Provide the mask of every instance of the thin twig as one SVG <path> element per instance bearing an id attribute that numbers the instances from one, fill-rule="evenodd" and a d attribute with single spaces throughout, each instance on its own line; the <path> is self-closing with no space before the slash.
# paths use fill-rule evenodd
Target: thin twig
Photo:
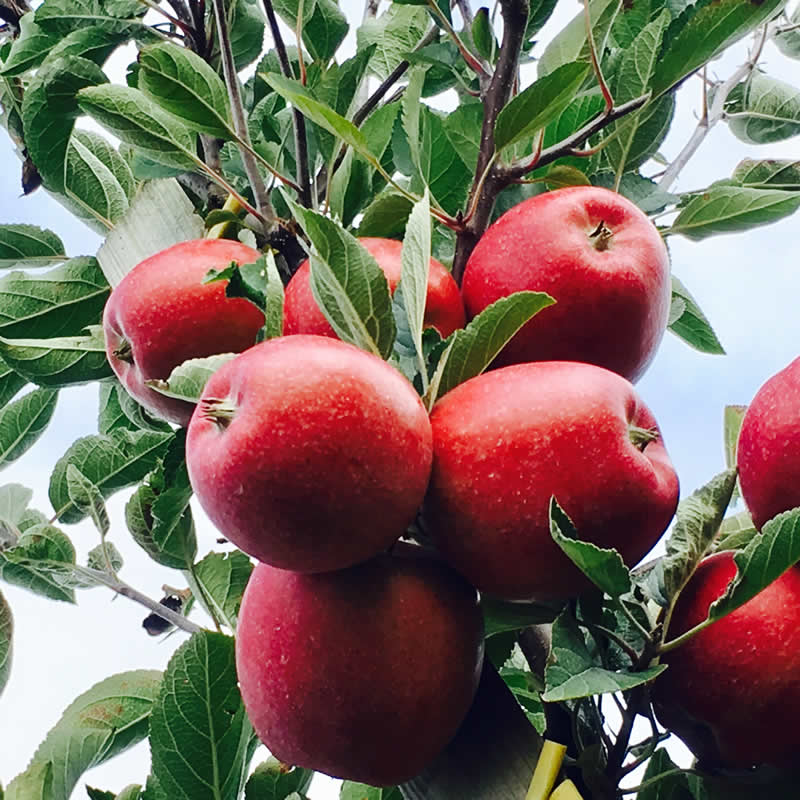
<path id="1" fill-rule="evenodd" d="M 224 75 L 230 101 L 235 132 L 241 140 L 251 147 L 248 128 L 240 91 L 239 81 L 234 62 L 228 27 L 228 22 L 224 6 L 224 0 L 213 0 L 213 5 Z M 256 160 L 248 149 L 240 147 L 242 161 L 255 199 L 256 207 L 265 227 L 265 233 L 270 234 L 277 226 L 277 218 L 269 198 L 264 181 L 258 167 Z"/>
<path id="2" fill-rule="evenodd" d="M 683 169 L 694 155 L 710 131 L 724 116 L 724 106 L 731 91 L 754 70 L 770 32 L 770 25 L 764 25 L 759 39 L 755 44 L 746 62 L 736 69 L 730 77 L 719 85 L 714 94 L 713 102 L 699 121 L 693 133 L 676 158 L 665 170 L 658 184 L 661 189 L 668 191 L 676 180 Z"/>
<path id="3" fill-rule="evenodd" d="M 297 171 L 298 199 L 303 206 L 309 209 L 312 205 L 311 183 L 308 159 L 307 133 L 304 116 L 298 109 L 293 107 L 292 115 Z M 291 79 L 295 77 L 279 27 L 276 15 L 271 0 L 263 0 L 263 4 L 283 76 Z"/>

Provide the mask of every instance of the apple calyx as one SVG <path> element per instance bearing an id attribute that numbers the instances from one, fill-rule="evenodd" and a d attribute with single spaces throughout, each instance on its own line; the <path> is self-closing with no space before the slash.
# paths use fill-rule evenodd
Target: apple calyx
<path id="1" fill-rule="evenodd" d="M 114 349 L 112 353 L 113 357 L 120 361 L 130 364 L 134 364 L 134 360 L 132 351 L 132 347 L 129 341 L 123 339 L 117 348 Z"/>
<path id="2" fill-rule="evenodd" d="M 628 431 L 630 440 L 635 447 L 641 451 L 644 451 L 648 444 L 656 440 L 661 436 L 657 429 L 642 428 L 634 425 L 628 425 Z"/>
<path id="3" fill-rule="evenodd" d="M 613 237 L 613 232 L 602 219 L 597 227 L 589 235 L 590 242 L 595 249 L 601 252 L 606 251 L 610 246 L 611 241 Z"/>
<path id="4" fill-rule="evenodd" d="M 202 416 L 223 428 L 227 427 L 233 419 L 236 413 L 237 409 L 234 403 L 229 398 L 215 398 L 201 398 L 200 403 Z"/>

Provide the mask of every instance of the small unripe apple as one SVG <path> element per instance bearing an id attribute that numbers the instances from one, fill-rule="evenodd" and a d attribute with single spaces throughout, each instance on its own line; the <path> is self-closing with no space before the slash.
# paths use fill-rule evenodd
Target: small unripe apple
<path id="1" fill-rule="evenodd" d="M 768 380 L 757 392 L 742 421 L 737 448 L 737 460 L 742 494 L 758 530 L 777 514 L 800 506 L 800 357 Z"/>
<path id="2" fill-rule="evenodd" d="M 202 283 L 208 270 L 225 268 L 232 262 L 243 264 L 252 263 L 261 256 L 259 252 L 238 242 L 218 239 L 181 242 L 144 260 L 128 273 L 114 290 L 105 306 L 103 324 L 108 361 L 126 390 L 149 411 L 162 418 L 182 426 L 187 424 L 194 408 L 193 404 L 164 395 L 146 385 L 147 381 L 167 379 L 174 368 L 190 359 L 230 352 L 239 352 L 253 345 L 265 319 L 255 305 L 244 299 L 225 297 L 225 282 Z"/>
<path id="3" fill-rule="evenodd" d="M 430 258 L 426 303 L 423 324 L 425 328 L 434 327 L 444 339 L 456 329 L 464 327 L 465 321 L 464 309 L 459 289 L 450 272 L 436 259 Z M 312 334 L 335 337 L 335 333 L 320 309 L 313 295 L 310 280 L 310 263 L 307 259 L 300 266 L 286 287 L 284 309 L 284 334 Z M 402 243 L 396 240 L 374 237 L 364 237 L 359 240 L 375 259 L 386 276 L 392 295 L 401 279 L 402 261 Z"/>
<path id="4" fill-rule="evenodd" d="M 461 288 L 468 319 L 499 299 L 521 290 L 548 292 L 557 302 L 526 323 L 503 349 L 493 365 L 500 366 L 532 361 L 565 360 L 597 364 L 633 381 L 642 375 L 654 356 L 666 328 L 671 296 L 669 256 L 660 234 L 644 213 L 623 196 L 600 187 L 576 186 L 540 194 L 513 207 L 488 228 L 469 257 Z"/>
<path id="5" fill-rule="evenodd" d="M 299 335 L 273 339 L 256 345 L 223 366 L 209 379 L 187 430 L 186 457 L 191 484 L 200 503 L 219 530 L 243 551 L 278 568 L 309 572 L 338 569 L 372 557 L 392 544 L 413 520 L 427 487 L 432 457 L 430 421 L 418 395 L 404 376 L 380 358 L 333 338 Z"/>
<path id="6" fill-rule="evenodd" d="M 588 589 L 590 582 L 552 540 L 549 523 L 549 500 L 553 495 L 575 524 L 580 538 L 606 548 L 616 548 L 631 567 L 653 547 L 670 522 L 678 502 L 678 481 L 653 416 L 626 379 L 597 366 L 571 362 L 539 362 L 502 368 L 470 379 L 444 395 L 431 410 L 435 457 L 423 516 L 443 556 L 481 591 L 512 600 L 564 599 Z"/>
<path id="7" fill-rule="evenodd" d="M 260 739 L 281 761 L 376 786 L 397 784 L 415 776 L 447 745 L 467 713 L 476 690 L 482 663 L 483 624 L 475 590 L 444 564 L 425 560 L 382 556 L 342 571 L 310 575 L 278 570 L 259 563 L 252 574 L 242 602 L 236 639 L 237 672 L 246 711 Z"/>
<path id="8" fill-rule="evenodd" d="M 669 668 L 656 680 L 653 691 L 659 721 L 685 741 L 691 750 L 708 765 L 742 768 L 763 764 L 784 767 L 796 766 L 800 737 L 797 721 L 800 716 L 800 569 L 792 567 L 748 602 L 687 640 L 662 658 Z M 737 572 L 732 553 L 723 552 L 704 559 L 678 598 L 668 630 L 668 639 L 673 639 L 705 620 L 710 604 L 723 594 Z"/>

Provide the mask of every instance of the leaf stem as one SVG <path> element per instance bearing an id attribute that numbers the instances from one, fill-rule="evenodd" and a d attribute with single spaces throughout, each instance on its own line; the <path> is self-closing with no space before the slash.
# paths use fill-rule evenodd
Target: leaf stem
<path id="1" fill-rule="evenodd" d="M 444 29 L 453 41 L 465 62 L 472 71 L 480 78 L 484 79 L 489 77 L 490 73 L 487 67 L 469 50 L 451 24 L 435 0 L 427 0 L 428 7 L 432 14 L 437 18 Z"/>
<path id="2" fill-rule="evenodd" d="M 695 635 L 709 626 L 716 620 L 707 619 L 672 640 L 662 643 L 658 649 L 658 654 L 661 655 L 679 647 Z"/>
<path id="3" fill-rule="evenodd" d="M 593 69 L 606 104 L 606 115 L 614 108 L 614 100 L 603 74 L 601 66 L 598 59 L 596 45 L 594 39 L 589 4 L 589 0 L 583 0 L 584 16 L 586 27 L 587 42 L 589 47 L 591 61 Z"/>

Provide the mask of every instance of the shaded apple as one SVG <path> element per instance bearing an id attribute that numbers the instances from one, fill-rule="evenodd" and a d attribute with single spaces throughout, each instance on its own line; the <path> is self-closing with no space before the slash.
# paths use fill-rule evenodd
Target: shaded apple
<path id="1" fill-rule="evenodd" d="M 592 365 L 569 362 L 541 362 L 508 367 L 483 374 L 456 387 L 437 402 L 431 413 L 435 456 L 423 517 L 445 558 L 480 590 L 511 600 L 568 598 L 590 587 L 588 580 L 552 540 L 549 525 L 549 502 L 552 494 L 572 519 L 581 538 L 607 548 L 616 548 L 631 567 L 654 546 L 673 516 L 678 501 L 678 482 L 655 420 L 630 383 L 613 372 Z"/>
<path id="2" fill-rule="evenodd" d="M 455 330 L 465 325 L 464 309 L 459 289 L 450 272 L 437 259 L 431 258 L 430 262 L 425 312 L 423 322 L 424 327 L 434 327 L 444 339 Z M 307 259 L 300 266 L 286 288 L 284 310 L 284 334 L 302 333 L 336 337 L 335 333 L 320 309 L 313 295 L 310 280 L 310 263 Z M 401 257 L 402 243 L 396 240 L 374 237 L 365 237 L 358 240 L 375 259 L 385 274 L 392 295 L 400 281 L 402 265 Z"/>
<path id="3" fill-rule="evenodd" d="M 402 535 L 422 502 L 430 471 L 432 452 L 430 422 L 420 398 L 405 377 L 379 358 L 338 340 L 319 336 L 299 335 L 269 340 L 251 348 L 223 366 L 208 381 L 187 432 L 186 455 L 191 484 L 203 508 L 222 534 L 250 555 L 280 568 L 311 572 L 342 568 L 376 555 Z"/>
<path id="4" fill-rule="evenodd" d="M 467 713 L 476 690 L 482 664 L 483 624 L 475 590 L 444 564 L 426 560 L 382 556 L 346 570 L 312 575 L 281 571 L 259 563 L 251 576 L 242 603 L 236 640 L 237 671 L 245 707 L 256 732 L 271 752 L 284 762 L 376 786 L 398 784 L 416 775 L 447 745 Z"/>
<path id="5" fill-rule="evenodd" d="M 737 459 L 741 489 L 755 526 L 759 529 L 769 520 L 780 513 L 800 506 L 800 357 L 764 383 L 758 391 L 743 418 L 737 446 Z"/>
<path id="6" fill-rule="evenodd" d="M 128 392 L 151 413 L 179 425 L 186 425 L 194 409 L 193 404 L 163 395 L 146 385 L 146 381 L 167 379 L 174 368 L 190 359 L 230 352 L 239 352 L 253 345 L 264 322 L 263 314 L 248 300 L 225 297 L 225 282 L 202 283 L 208 270 L 225 268 L 232 262 L 243 264 L 252 263 L 261 256 L 259 252 L 238 242 L 218 239 L 205 239 L 181 242 L 144 260 L 128 273 L 113 291 L 105 307 L 103 321 L 107 356 L 112 369 Z"/>
<path id="7" fill-rule="evenodd" d="M 467 315 L 470 319 L 499 299 L 521 290 L 545 291 L 557 301 L 521 328 L 494 361 L 495 367 L 531 361 L 562 360 L 586 362 L 603 366 L 633 381 L 642 375 L 654 356 L 666 328 L 671 296 L 669 256 L 660 234 L 644 213 L 622 195 L 599 187 L 577 186 L 540 194 L 513 207 L 488 228 L 473 251 L 465 268 L 462 292 Z"/>
<path id="8" fill-rule="evenodd" d="M 679 736 L 706 765 L 739 768 L 768 764 L 781 768 L 795 765 L 800 744 L 800 728 L 796 725 L 800 714 L 800 570 L 793 566 L 748 602 L 687 640 L 662 658 L 669 668 L 657 679 L 653 691 L 659 721 Z M 678 598 L 668 629 L 668 639 L 673 639 L 705 620 L 710 604 L 723 594 L 737 572 L 732 553 L 726 551 L 704 559 Z"/>

